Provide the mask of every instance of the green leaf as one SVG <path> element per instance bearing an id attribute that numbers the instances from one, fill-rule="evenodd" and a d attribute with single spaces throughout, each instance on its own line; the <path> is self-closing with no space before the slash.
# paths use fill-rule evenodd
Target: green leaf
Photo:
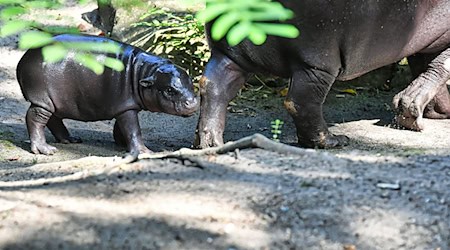
<path id="1" fill-rule="evenodd" d="M 295 38 L 299 36 L 299 32 L 297 28 L 294 26 L 290 24 L 267 23 L 266 23 L 254 23 L 254 26 L 257 27 L 266 33 L 270 35 L 278 36 L 282 37 L 291 38 Z"/>
<path id="2" fill-rule="evenodd" d="M 12 21 L 9 21 L 7 22 L 1 27 L 0 32 L 1 37 L 4 37 L 12 35 L 22 31 L 30 27 L 32 23 L 28 21 L 16 20 Z"/>
<path id="3" fill-rule="evenodd" d="M 71 34 L 78 34 L 80 33 L 79 29 L 75 27 L 59 26 L 51 26 L 45 25 L 47 26 L 41 25 L 39 25 L 38 28 L 48 33 L 55 34 L 66 34 L 70 33 Z"/>
<path id="4" fill-rule="evenodd" d="M 43 57 L 45 62 L 54 63 L 58 62 L 65 58 L 67 54 L 68 50 L 63 46 L 59 44 L 57 44 L 53 45 L 45 46 L 42 50 Z"/>
<path id="5" fill-rule="evenodd" d="M 272 10 L 268 11 L 257 11 L 249 12 L 249 14 L 248 18 L 254 21 L 283 21 L 289 19 L 293 17 L 293 12 L 291 11 L 284 11 L 286 10 L 279 11 Z"/>
<path id="6" fill-rule="evenodd" d="M 104 71 L 104 66 L 95 59 L 92 55 L 88 54 L 81 53 L 77 53 L 74 58 L 74 60 L 80 63 L 84 66 L 90 69 L 95 73 L 98 75 L 102 74 Z"/>
<path id="7" fill-rule="evenodd" d="M 267 37 L 266 33 L 262 30 L 257 27 L 258 26 L 253 25 L 248 37 L 250 41 L 256 45 L 261 45 L 266 41 Z"/>
<path id="8" fill-rule="evenodd" d="M 16 4 L 24 3 L 26 1 L 24 0 L 0 0 L 0 5 L 3 5 Z"/>
<path id="9" fill-rule="evenodd" d="M 234 11 L 222 15 L 214 21 L 214 22 L 212 26 L 211 35 L 214 40 L 219 40 L 225 36 L 231 27 L 237 23 L 240 19 L 240 17 L 241 17 L 239 12 Z"/>
<path id="10" fill-rule="evenodd" d="M 21 49 L 25 49 L 36 48 L 41 47 L 53 42 L 53 40 L 52 35 L 49 34 L 44 32 L 36 31 L 31 31 L 23 33 L 22 33 L 19 39 L 19 48 Z"/>
<path id="11" fill-rule="evenodd" d="M 227 35 L 227 41 L 230 46 L 235 46 L 237 45 L 245 39 L 249 34 L 252 26 L 251 22 L 247 21 L 244 21 L 237 24 L 229 30 L 228 34 Z"/>
<path id="12" fill-rule="evenodd" d="M 115 58 L 107 57 L 104 60 L 104 65 L 108 67 L 117 71 L 121 71 L 124 70 L 124 66 L 123 62 Z"/>
<path id="13" fill-rule="evenodd" d="M 206 23 L 211 21 L 223 14 L 226 13 L 230 6 L 226 3 L 215 3 L 213 4 L 207 5 L 207 8 L 201 11 L 200 11 L 196 14 L 196 18 L 201 22 Z"/>
<path id="14" fill-rule="evenodd" d="M 25 1 L 22 3 L 25 8 L 32 9 L 37 9 L 42 8 L 40 9 L 46 8 L 50 8 L 55 7 L 59 5 L 58 1 L 47 1 L 38 0 L 34 1 Z"/>
<path id="15" fill-rule="evenodd" d="M 13 7 L 8 7 L 1 10 L 0 14 L 0 18 L 4 19 L 5 20 L 15 16 L 20 15 L 26 13 L 26 11 L 24 8 L 17 6 L 11 6 Z"/>
<path id="16" fill-rule="evenodd" d="M 122 48 L 121 48 L 120 44 L 113 42 L 100 42 L 102 43 L 96 42 L 62 42 L 62 44 L 68 48 L 75 49 L 73 50 L 88 51 L 94 51 L 98 52 L 111 53 L 115 54 L 120 52 Z"/>

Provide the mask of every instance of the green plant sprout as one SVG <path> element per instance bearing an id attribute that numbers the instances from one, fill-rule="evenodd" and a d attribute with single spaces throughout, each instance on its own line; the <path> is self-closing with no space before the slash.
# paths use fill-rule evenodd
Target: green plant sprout
<path id="1" fill-rule="evenodd" d="M 282 133 L 282 130 L 281 130 L 284 123 L 282 120 L 277 119 L 273 121 L 271 121 L 271 125 L 272 131 L 271 129 L 272 135 L 272 140 L 273 140 L 277 142 L 281 141 L 279 139 Z"/>

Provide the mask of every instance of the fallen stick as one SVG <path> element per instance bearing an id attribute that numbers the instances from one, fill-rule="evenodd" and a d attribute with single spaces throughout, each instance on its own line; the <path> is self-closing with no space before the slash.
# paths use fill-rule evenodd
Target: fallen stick
<path id="1" fill-rule="evenodd" d="M 303 155 L 311 153 L 313 151 L 306 149 L 300 148 L 277 142 L 269 139 L 261 134 L 256 133 L 256 134 L 242 138 L 236 141 L 227 142 L 227 143 L 221 146 L 209 148 L 198 150 L 185 148 L 172 152 L 168 152 L 147 154 L 143 154 L 139 155 L 139 159 L 150 159 L 173 158 L 185 156 L 200 156 L 216 154 L 223 154 L 234 151 L 237 149 L 255 148 L 259 148 L 283 154 L 299 154 Z"/>
<path id="2" fill-rule="evenodd" d="M 34 180 L 15 181 L 5 182 L 0 182 L 0 189 L 4 188 L 23 187 L 33 187 L 79 180 L 94 176 L 105 175 L 118 171 L 122 165 L 128 164 L 140 159 L 163 159 L 172 158 L 183 159 L 198 163 L 196 156 L 200 156 L 218 154 L 223 154 L 237 150 L 235 149 L 255 148 L 259 148 L 284 154 L 309 154 L 314 151 L 308 150 L 276 142 L 260 134 L 256 134 L 231 142 L 229 142 L 221 146 L 198 150 L 183 148 L 174 152 L 152 153 L 154 154 L 129 155 L 125 158 L 113 157 L 100 157 L 92 156 L 68 161 L 39 164 L 39 166 L 64 165 L 76 166 L 81 165 L 94 164 L 100 160 L 106 160 L 105 168 L 91 170 L 89 169 L 74 173 L 69 175 L 50 178 L 42 178 Z M 199 167 L 203 168 L 204 164 Z"/>

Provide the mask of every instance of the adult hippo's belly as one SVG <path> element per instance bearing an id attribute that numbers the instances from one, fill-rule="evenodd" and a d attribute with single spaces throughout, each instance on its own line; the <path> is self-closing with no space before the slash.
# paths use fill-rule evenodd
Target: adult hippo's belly
<path id="1" fill-rule="evenodd" d="M 227 105 L 252 73 L 265 73 L 292 78 L 285 104 L 296 125 L 299 144 L 306 147 L 336 147 L 348 144 L 348 137 L 341 135 L 333 135 L 328 131 L 322 112 L 322 106 L 327 94 L 335 80 L 349 80 L 380 67 L 414 55 L 415 60 L 411 60 L 413 71 L 418 77 L 403 91 L 394 98 L 394 106 L 398 111 L 399 123 L 411 129 L 421 130 L 422 126 L 420 122 L 427 104 L 432 103 L 439 105 L 438 109 L 426 108 L 440 114 L 432 118 L 446 118 L 450 116 L 450 103 L 449 94 L 445 84 L 450 77 L 449 61 L 450 55 L 450 0 L 410 0 L 402 1 L 380 0 L 352 1 L 348 0 L 304 0 L 300 1 L 279 1 L 286 7 L 294 11 L 296 17 L 291 21 L 300 31 L 300 36 L 296 40 L 270 36 L 264 45 L 257 46 L 246 40 L 234 47 L 230 47 L 225 40 L 215 41 L 210 40 L 212 55 L 206 67 L 200 83 L 201 91 L 201 105 L 196 144 L 200 147 L 209 147 L 223 144 L 223 135 Z M 207 33 L 209 38 L 211 25 L 207 24 Z"/>

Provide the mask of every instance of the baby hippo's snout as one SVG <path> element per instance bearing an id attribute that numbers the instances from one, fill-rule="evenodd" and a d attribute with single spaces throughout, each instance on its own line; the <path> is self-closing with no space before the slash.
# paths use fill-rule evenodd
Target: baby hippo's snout
<path id="1" fill-rule="evenodd" d="M 184 117 L 190 116 L 196 112 L 199 106 L 199 98 L 193 95 L 186 98 L 183 103 L 181 103 L 179 110 L 177 110 L 180 115 Z"/>

